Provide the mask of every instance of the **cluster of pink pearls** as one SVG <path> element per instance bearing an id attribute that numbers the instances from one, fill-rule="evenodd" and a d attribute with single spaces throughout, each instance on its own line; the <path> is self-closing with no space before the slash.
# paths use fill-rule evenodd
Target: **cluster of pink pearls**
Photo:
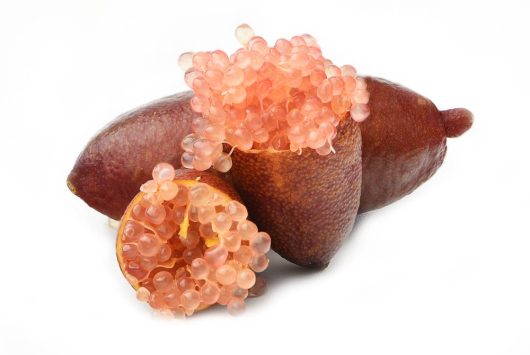
<path id="1" fill-rule="evenodd" d="M 267 268 L 269 261 L 266 255 L 270 248 L 271 240 L 267 233 L 259 232 L 255 224 L 247 220 L 248 214 L 244 205 L 234 200 L 223 199 L 218 192 L 207 184 L 197 182 L 187 186 L 175 180 L 175 170 L 170 164 L 160 163 L 153 169 L 153 179 L 142 185 L 143 197 L 133 208 L 120 236 L 122 243 L 120 252 L 126 274 L 140 286 L 137 290 L 137 298 L 150 304 L 154 309 L 176 315 L 190 315 L 198 309 L 214 304 L 226 305 L 231 314 L 239 314 L 244 308 L 244 301 L 256 282 L 255 272 L 261 272 Z M 181 233 L 180 228 L 186 217 L 190 223 L 185 233 Z"/>
<path id="2" fill-rule="evenodd" d="M 223 151 L 222 143 L 226 143 L 243 151 L 254 149 L 290 150 L 296 153 L 307 147 L 316 150 L 318 154 L 326 155 L 333 151 L 332 141 L 336 134 L 336 128 L 342 118 L 349 113 L 354 120 L 360 122 L 369 116 L 368 102 L 369 96 L 365 82 L 351 65 L 337 66 L 324 57 L 315 39 L 311 35 L 294 36 L 291 40 L 279 39 L 271 48 L 262 37 L 254 36 L 253 30 L 247 25 L 241 25 L 236 30 L 236 37 L 244 46 L 229 57 L 225 52 L 218 50 L 211 52 L 184 53 L 179 59 L 180 66 L 186 71 L 185 81 L 195 94 L 191 101 L 192 110 L 202 114 L 194 119 L 192 125 L 193 133 L 184 138 L 182 145 L 184 152 L 181 159 L 183 167 L 205 170 L 212 166 L 219 171 L 226 172 L 231 168 L 231 157 Z"/>

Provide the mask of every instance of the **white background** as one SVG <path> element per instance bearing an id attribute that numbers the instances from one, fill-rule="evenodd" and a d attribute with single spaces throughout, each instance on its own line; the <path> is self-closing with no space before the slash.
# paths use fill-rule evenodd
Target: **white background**
<path id="1" fill-rule="evenodd" d="M 530 354 L 530 331 L 529 134 L 530 70 L 528 9 L 524 1 L 393 1 L 292 1 L 125 1 L 2 1 L 0 7 L 0 186 L 2 190 L 0 205 L 0 354 L 180 354 L 203 353 L 430 354 Z M 69 192 L 64 181 L 82 147 L 95 132 L 120 113 L 145 102 L 184 89 L 183 76 L 175 61 L 182 51 L 216 49 L 235 50 L 234 27 L 245 21 L 268 40 L 309 32 L 318 38 L 326 56 L 340 64 L 351 63 L 362 73 L 381 76 L 403 84 L 431 98 L 440 108 L 467 107 L 475 113 L 475 127 L 461 138 L 450 140 L 446 161 L 434 177 L 412 195 L 389 207 L 361 216 L 352 234 L 326 271 L 309 273 L 274 256 L 268 273 L 269 291 L 263 298 L 249 300 L 245 315 L 231 318 L 223 308 L 205 311 L 187 320 L 166 320 L 153 316 L 147 306 L 137 303 L 114 258 L 114 231 L 108 228 L 106 218 L 88 207 Z"/>

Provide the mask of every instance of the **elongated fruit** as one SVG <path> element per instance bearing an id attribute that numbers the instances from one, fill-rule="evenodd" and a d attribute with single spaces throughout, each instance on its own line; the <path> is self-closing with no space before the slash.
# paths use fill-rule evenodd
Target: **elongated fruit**
<path id="1" fill-rule="evenodd" d="M 363 176 L 360 213 L 382 207 L 397 200 L 413 191 L 433 175 L 443 162 L 446 152 L 446 137 L 458 137 L 472 126 L 473 117 L 470 111 L 460 108 L 440 112 L 430 100 L 402 86 L 380 78 L 366 77 L 366 81 L 370 97 L 371 118 L 361 123 L 361 128 L 363 143 Z"/>
<path id="2" fill-rule="evenodd" d="M 67 180 L 69 189 L 96 210 L 114 219 L 119 219 L 123 214 L 128 204 L 137 193 L 140 185 L 150 179 L 152 169 L 159 161 L 166 161 L 180 168 L 180 156 L 183 152 L 180 146 L 181 140 L 191 131 L 191 121 L 196 115 L 191 109 L 189 102 L 192 96 L 189 91 L 157 100 L 125 113 L 118 117 L 90 140 L 78 158 Z"/>

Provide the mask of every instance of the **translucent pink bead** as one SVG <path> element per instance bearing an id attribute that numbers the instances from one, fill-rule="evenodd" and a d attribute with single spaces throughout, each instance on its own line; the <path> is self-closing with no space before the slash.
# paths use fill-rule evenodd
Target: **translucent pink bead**
<path id="1" fill-rule="evenodd" d="M 172 275 L 167 271 L 159 271 L 154 275 L 153 280 L 153 284 L 156 289 L 160 291 L 165 291 L 170 289 L 175 286 L 175 281 Z"/>
<path id="2" fill-rule="evenodd" d="M 248 130 L 244 128 L 237 128 L 227 132 L 227 138 L 231 145 L 236 146 L 241 150 L 244 151 L 251 149 L 253 145 L 252 136 Z"/>
<path id="3" fill-rule="evenodd" d="M 344 65 L 340 68 L 341 70 L 341 74 L 344 76 L 348 76 L 355 77 L 357 73 L 356 69 L 352 66 L 350 65 Z"/>
<path id="4" fill-rule="evenodd" d="M 193 154 L 194 152 L 195 157 L 202 158 L 206 158 L 211 156 L 214 151 L 216 145 L 214 145 L 211 141 L 204 139 L 199 139 L 194 142 L 193 147 Z"/>
<path id="5" fill-rule="evenodd" d="M 222 233 L 227 232 L 230 228 L 232 224 L 232 220 L 228 213 L 222 212 L 221 212 L 216 214 L 212 221 L 212 226 L 213 230 L 217 233 Z"/>
<path id="6" fill-rule="evenodd" d="M 211 53 L 211 60 L 208 64 L 209 68 L 221 71 L 223 71 L 229 66 L 230 62 L 229 58 L 225 52 L 221 50 L 216 50 Z"/>
<path id="7" fill-rule="evenodd" d="M 159 291 L 155 291 L 150 294 L 149 303 L 152 307 L 156 309 L 160 309 L 164 307 L 165 305 L 165 301 L 164 299 L 165 297 L 163 293 Z"/>
<path id="8" fill-rule="evenodd" d="M 318 47 L 317 40 L 312 35 L 308 34 L 302 34 L 301 36 L 304 40 L 308 47 L 309 46 Z"/>
<path id="9" fill-rule="evenodd" d="M 328 77 L 328 78 L 332 77 L 336 77 L 341 75 L 342 74 L 340 69 L 337 66 L 333 65 L 328 65 L 325 70 L 326 74 Z"/>
<path id="10" fill-rule="evenodd" d="M 312 128 L 308 131 L 306 140 L 309 147 L 315 149 L 319 148 L 320 147 L 325 144 L 326 140 L 324 135 L 317 129 L 316 128 Z"/>
<path id="11" fill-rule="evenodd" d="M 178 59 L 178 64 L 182 70 L 186 71 L 187 70 L 191 68 L 192 68 L 193 62 L 192 64 L 192 60 L 194 53 L 192 52 L 185 52 L 181 54 Z"/>
<path id="12" fill-rule="evenodd" d="M 194 68 L 203 72 L 207 69 L 207 65 L 209 61 L 211 58 L 211 54 L 207 52 L 197 52 L 192 56 L 192 60 L 193 68 Z"/>
<path id="13" fill-rule="evenodd" d="M 252 69 L 256 70 L 260 70 L 262 67 L 265 61 L 263 56 L 259 52 L 255 51 L 251 51 L 252 64 L 251 65 Z"/>
<path id="14" fill-rule="evenodd" d="M 237 221 L 244 221 L 248 216 L 248 212 L 245 206 L 239 202 L 234 200 L 231 200 L 225 207 L 225 211 L 228 213 L 232 220 Z"/>
<path id="15" fill-rule="evenodd" d="M 232 298 L 228 304 L 227 307 L 228 313 L 234 316 L 235 316 L 239 315 L 243 313 L 245 309 L 245 306 L 244 301 L 238 298 Z"/>
<path id="16" fill-rule="evenodd" d="M 217 302 L 218 303 L 222 305 L 227 305 L 233 297 L 233 291 L 237 286 L 234 284 L 230 285 L 220 287 L 220 294 L 218 299 Z"/>
<path id="17" fill-rule="evenodd" d="M 159 241 L 158 241 L 154 235 L 150 234 L 143 234 L 139 239 L 137 244 L 138 250 L 143 256 L 148 256 L 148 257 L 157 255 L 159 251 L 160 245 Z"/>
<path id="18" fill-rule="evenodd" d="M 193 222 L 198 222 L 198 207 L 193 205 L 189 207 L 188 216 L 189 220 Z"/>
<path id="19" fill-rule="evenodd" d="M 209 158 L 200 158 L 196 156 L 195 156 L 193 160 L 193 168 L 196 170 L 200 171 L 204 171 L 210 168 L 212 164 L 212 160 Z"/>
<path id="20" fill-rule="evenodd" d="M 353 100 L 358 104 L 367 104 L 369 101 L 369 93 L 367 90 L 363 89 L 356 89 L 354 92 L 353 96 Z"/>
<path id="21" fill-rule="evenodd" d="M 157 267 L 158 263 L 157 258 L 155 257 L 141 257 L 139 260 L 140 266 L 144 269 L 148 271 L 150 271 L 156 267 Z"/>
<path id="22" fill-rule="evenodd" d="M 237 282 L 238 287 L 245 289 L 249 289 L 255 284 L 256 278 L 255 273 L 251 270 L 246 268 L 241 270 L 237 273 L 236 283 Z"/>
<path id="23" fill-rule="evenodd" d="M 201 135 L 209 124 L 208 120 L 203 117 L 199 116 L 195 117 L 194 117 L 192 121 L 192 130 L 197 133 Z"/>
<path id="24" fill-rule="evenodd" d="M 326 142 L 324 145 L 316 149 L 316 153 L 322 156 L 325 156 L 331 153 L 332 151 L 332 146 L 328 143 L 330 142 Z"/>
<path id="25" fill-rule="evenodd" d="M 253 222 L 246 220 L 245 220 L 238 223 L 237 228 L 238 233 L 241 237 L 244 240 L 248 240 L 258 232 L 258 228 L 257 227 Z"/>
<path id="26" fill-rule="evenodd" d="M 204 205 L 208 203 L 209 199 L 211 196 L 211 191 L 210 187 L 206 184 L 202 183 L 197 183 L 189 189 L 188 197 L 190 202 L 195 205 L 198 206 Z"/>
<path id="27" fill-rule="evenodd" d="M 330 102 L 333 96 L 333 88 L 331 83 L 328 79 L 323 80 L 318 87 L 317 91 L 317 95 L 322 102 L 326 103 Z"/>
<path id="28" fill-rule="evenodd" d="M 205 253 L 204 257 L 208 264 L 213 267 L 216 268 L 224 264 L 228 256 L 228 251 L 224 245 L 220 244 L 217 245 L 206 250 Z"/>
<path id="29" fill-rule="evenodd" d="M 177 285 L 178 289 L 182 291 L 189 290 L 194 290 L 196 285 L 193 279 L 192 279 L 188 277 L 182 277 L 177 280 Z"/>
<path id="30" fill-rule="evenodd" d="M 194 290 L 187 290 L 182 293 L 181 298 L 181 303 L 184 308 L 184 309 L 193 311 L 194 310 L 199 306 L 200 302 L 200 295 L 198 291 Z"/>
<path id="31" fill-rule="evenodd" d="M 369 116 L 370 112 L 368 106 L 365 104 L 356 104 L 350 111 L 351 117 L 357 122 L 361 122 L 363 121 Z"/>
<path id="32" fill-rule="evenodd" d="M 185 74 L 185 81 L 188 86 L 189 87 L 191 88 L 193 84 L 193 81 L 197 78 L 199 74 L 192 68 L 191 68 L 187 70 Z"/>
<path id="33" fill-rule="evenodd" d="M 172 308 L 170 309 L 177 308 L 180 304 L 180 295 L 181 295 L 179 291 L 175 289 L 176 290 L 172 290 L 166 294 L 165 293 L 164 301 L 167 306 L 167 307 Z"/>
<path id="34" fill-rule="evenodd" d="M 255 255 L 254 254 L 251 248 L 245 245 L 242 245 L 239 250 L 237 250 L 234 254 L 234 259 L 243 265 L 248 265 L 253 257 Z"/>
<path id="35" fill-rule="evenodd" d="M 256 272 L 261 272 L 265 270 L 268 266 L 269 262 L 269 260 L 266 255 L 262 254 L 258 254 L 260 255 L 255 255 L 251 260 L 249 265 L 252 270 Z"/>
<path id="36" fill-rule="evenodd" d="M 206 205 L 198 208 L 198 219 L 200 223 L 204 224 L 208 223 L 215 217 L 216 213 L 215 207 L 210 205 Z"/>
<path id="37" fill-rule="evenodd" d="M 174 223 L 178 224 L 180 225 L 184 220 L 186 211 L 186 207 L 184 206 L 176 206 L 173 208 L 172 215 Z"/>
<path id="38" fill-rule="evenodd" d="M 168 201 L 172 199 L 177 195 L 178 191 L 178 185 L 172 181 L 165 181 L 160 184 L 158 195 L 162 200 Z"/>
<path id="39" fill-rule="evenodd" d="M 132 260 L 136 258 L 139 254 L 137 247 L 135 244 L 123 244 L 121 248 L 122 257 L 126 260 Z"/>
<path id="40" fill-rule="evenodd" d="M 228 104 L 239 104 L 245 101 L 247 94 L 246 89 L 242 86 L 234 86 L 236 87 L 232 87 L 227 90 L 227 94 L 225 97 L 226 101 L 224 101 Z"/>
<path id="41" fill-rule="evenodd" d="M 364 78 L 358 77 L 356 80 L 356 89 L 359 90 L 363 90 L 367 88 L 367 86 L 366 82 Z"/>
<path id="42" fill-rule="evenodd" d="M 213 165 L 214 169 L 220 172 L 227 172 L 231 169 L 232 165 L 232 161 L 231 157 L 227 154 L 223 153 L 215 160 Z"/>
<path id="43" fill-rule="evenodd" d="M 315 70 L 311 72 L 310 76 L 310 80 L 311 84 L 315 87 L 317 87 L 327 78 L 325 72 L 320 70 Z"/>
<path id="44" fill-rule="evenodd" d="M 163 205 L 155 204 L 151 205 L 146 209 L 145 214 L 146 219 L 151 223 L 157 225 L 162 223 L 166 217 L 166 211 Z"/>
<path id="45" fill-rule="evenodd" d="M 337 95 L 341 95 L 344 89 L 344 84 L 343 80 L 339 77 L 333 77 L 329 79 L 332 86 L 332 94 L 336 96 Z"/>
<path id="46" fill-rule="evenodd" d="M 242 45 L 246 45 L 254 35 L 254 31 L 249 25 L 245 24 L 241 24 L 236 28 L 235 33 L 236 38 Z"/>
<path id="47" fill-rule="evenodd" d="M 154 168 L 152 174 L 153 178 L 156 182 L 160 183 L 164 181 L 171 181 L 174 179 L 175 175 L 175 170 L 172 165 L 171 165 L 167 163 L 158 163 Z"/>
<path id="48" fill-rule="evenodd" d="M 223 87 L 223 78 L 224 76 L 222 72 L 218 70 L 207 70 L 204 77 L 210 88 L 214 90 L 221 90 Z"/>
<path id="49" fill-rule="evenodd" d="M 162 244 L 158 253 L 157 258 L 159 262 L 163 263 L 167 261 L 171 258 L 172 252 L 172 251 L 170 246 L 166 244 Z"/>
<path id="50" fill-rule="evenodd" d="M 247 289 L 239 288 L 241 287 L 237 287 L 233 290 L 232 295 L 233 297 L 238 298 L 242 300 L 246 299 L 248 296 L 249 292 Z"/>
<path id="51" fill-rule="evenodd" d="M 250 246 L 254 251 L 256 253 L 262 254 L 267 253 L 270 249 L 271 243 L 271 239 L 269 235 L 265 232 L 259 232 L 250 239 Z"/>
<path id="52" fill-rule="evenodd" d="M 267 43 L 264 38 L 263 38 L 259 36 L 253 36 L 248 43 L 248 47 L 253 51 L 255 51 L 263 55 L 267 54 L 269 50 Z"/>
<path id="53" fill-rule="evenodd" d="M 210 238 L 216 235 L 216 233 L 212 228 L 211 222 L 210 223 L 204 224 L 200 225 L 199 230 L 200 235 L 205 238 Z"/>
<path id="54" fill-rule="evenodd" d="M 221 125 L 211 125 L 207 127 L 206 126 L 204 133 L 204 137 L 210 141 L 211 143 L 215 145 L 215 143 L 219 144 L 220 143 L 225 139 L 225 131 L 223 126 Z"/>
<path id="55" fill-rule="evenodd" d="M 143 287 L 139 287 L 136 292 L 136 299 L 142 302 L 146 302 L 149 300 L 150 296 L 150 292 L 147 288 Z"/>
<path id="56" fill-rule="evenodd" d="M 210 270 L 208 265 L 205 259 L 201 258 L 197 258 L 192 261 L 190 271 L 191 269 L 191 277 L 192 277 L 198 280 L 202 279 L 206 279 L 208 275 Z"/>
<path id="57" fill-rule="evenodd" d="M 126 222 L 123 232 L 123 234 L 122 238 L 124 241 L 131 242 L 137 241 L 144 231 L 144 227 L 138 223 L 132 220 L 130 220 Z"/>
<path id="58" fill-rule="evenodd" d="M 193 164 L 194 156 L 192 153 L 188 152 L 184 152 L 181 157 L 181 163 L 184 168 L 192 169 L 193 168 Z"/>
<path id="59" fill-rule="evenodd" d="M 239 68 L 244 69 L 248 68 L 251 64 L 252 60 L 250 52 L 245 50 L 242 50 L 236 53 L 234 62 Z"/>
<path id="60" fill-rule="evenodd" d="M 202 113 L 205 109 L 205 105 L 206 101 L 205 102 L 204 97 L 199 97 L 198 95 L 200 94 L 196 94 L 190 101 L 190 105 L 193 111 L 198 113 Z M 202 132 L 202 130 L 201 129 L 197 129 L 193 128 L 194 132 Z"/>
<path id="61" fill-rule="evenodd" d="M 200 292 L 201 294 L 201 299 L 203 303 L 208 304 L 212 304 L 216 303 L 219 298 L 220 294 L 220 291 L 218 286 L 211 282 L 206 282 L 201 288 Z"/>
<path id="62" fill-rule="evenodd" d="M 229 285 L 235 282 L 237 273 L 235 269 L 232 266 L 228 265 L 223 265 L 216 269 L 216 279 L 220 284 L 225 285 Z"/>
<path id="63" fill-rule="evenodd" d="M 145 193 L 153 193 L 157 192 L 158 188 L 158 184 L 157 182 L 153 180 L 149 180 L 140 186 L 140 191 L 141 191 Z"/>
<path id="64" fill-rule="evenodd" d="M 230 231 L 222 235 L 221 239 L 223 244 L 229 252 L 233 252 L 237 251 L 240 247 L 241 243 L 241 237 L 234 231 Z"/>
<path id="65" fill-rule="evenodd" d="M 260 128 L 260 129 L 255 130 L 252 135 L 254 142 L 260 143 L 264 143 L 268 141 L 269 137 L 268 131 L 264 128 Z"/>
<path id="66" fill-rule="evenodd" d="M 282 54 L 286 55 L 290 54 L 292 47 L 292 45 L 288 40 L 284 39 L 278 39 L 275 44 L 274 48 L 275 48 Z"/>

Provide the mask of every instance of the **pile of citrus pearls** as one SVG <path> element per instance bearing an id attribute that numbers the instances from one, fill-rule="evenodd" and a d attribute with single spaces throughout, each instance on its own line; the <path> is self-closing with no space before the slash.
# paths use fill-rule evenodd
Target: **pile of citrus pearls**
<path id="1" fill-rule="evenodd" d="M 266 255 L 270 248 L 271 240 L 267 233 L 259 232 L 255 224 L 248 220 L 245 206 L 201 181 L 175 180 L 175 169 L 170 165 L 162 162 L 153 169 L 153 179 L 141 185 L 142 197 L 132 208 L 120 235 L 121 246 L 118 250 L 125 274 L 133 285 L 137 285 L 137 298 L 150 304 L 154 309 L 175 315 L 191 315 L 195 311 L 216 303 L 226 306 L 231 314 L 240 313 L 244 308 L 244 301 L 256 281 L 255 272 L 261 272 L 267 268 L 269 261 Z"/>
<path id="2" fill-rule="evenodd" d="M 332 141 L 336 134 L 336 128 L 340 121 L 349 114 L 356 121 L 361 122 L 369 116 L 368 102 L 369 96 L 365 82 L 351 65 L 337 66 L 324 57 L 315 39 L 311 35 L 294 36 L 291 40 L 279 39 L 271 48 L 262 37 L 254 36 L 253 30 L 247 25 L 241 25 L 236 30 L 236 37 L 243 46 L 230 56 L 220 50 L 211 52 L 183 53 L 179 59 L 179 64 L 185 71 L 185 81 L 195 94 L 191 101 L 192 110 L 202 115 L 192 121 L 193 132 L 182 140 L 183 154 L 181 160 L 183 167 L 205 170 L 212 166 L 218 171 L 227 172 L 232 166 L 230 154 L 223 152 L 223 142 L 244 152 L 253 149 L 288 150 L 299 152 L 308 146 L 322 156 L 334 152 Z"/>

